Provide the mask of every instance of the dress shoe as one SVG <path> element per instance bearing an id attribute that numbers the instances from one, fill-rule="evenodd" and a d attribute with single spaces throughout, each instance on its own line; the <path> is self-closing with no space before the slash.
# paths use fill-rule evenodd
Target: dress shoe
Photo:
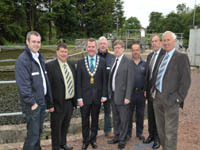
<path id="1" fill-rule="evenodd" d="M 137 135 L 137 138 L 142 141 L 144 141 L 145 138 L 144 137 L 141 133 L 140 135 Z"/>
<path id="2" fill-rule="evenodd" d="M 125 144 L 119 143 L 118 146 L 118 150 L 123 150 L 125 148 Z"/>
<path id="3" fill-rule="evenodd" d="M 118 143 L 118 140 L 114 138 L 112 139 L 107 141 L 108 144 L 114 144 Z"/>
<path id="4" fill-rule="evenodd" d="M 104 136 L 109 137 L 113 137 L 113 133 L 111 132 L 109 132 L 104 134 L 106 135 Z"/>
<path id="5" fill-rule="evenodd" d="M 88 146 L 88 144 L 83 144 L 82 146 L 82 150 L 87 150 Z"/>
<path id="6" fill-rule="evenodd" d="M 127 141 L 129 141 L 131 138 L 131 136 L 127 135 L 126 140 Z"/>
<path id="7" fill-rule="evenodd" d="M 152 148 L 154 149 L 158 149 L 160 147 L 160 143 L 159 140 L 154 140 L 154 142 Z"/>
<path id="8" fill-rule="evenodd" d="M 149 137 L 145 140 L 144 141 L 143 143 L 148 144 L 150 143 L 155 139 L 151 136 L 147 136 Z"/>
<path id="9" fill-rule="evenodd" d="M 91 145 L 93 149 L 97 149 L 97 143 L 95 142 L 91 142 Z"/>
<path id="10" fill-rule="evenodd" d="M 72 146 L 66 145 L 61 145 L 60 148 L 66 150 L 72 150 L 74 148 Z"/>

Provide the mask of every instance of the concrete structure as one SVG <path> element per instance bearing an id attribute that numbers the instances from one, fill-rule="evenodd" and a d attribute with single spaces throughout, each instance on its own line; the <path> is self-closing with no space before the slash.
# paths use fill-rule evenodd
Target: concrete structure
<path id="1" fill-rule="evenodd" d="M 15 143 L 24 141 L 24 139 L 26 135 L 26 125 L 24 124 L 20 124 L 22 125 L 1 125 L 0 128 L 0 144 L 11 143 Z M 69 135 L 80 133 L 82 129 L 81 124 L 81 118 L 72 118 L 69 129 Z M 42 140 L 46 139 L 50 139 L 51 138 L 51 134 L 50 131 L 51 131 L 49 122 L 45 122 L 44 124 L 43 131 L 41 138 Z M 99 117 L 99 127 L 102 131 L 103 127 L 103 115 L 102 113 Z"/>
<path id="2" fill-rule="evenodd" d="M 193 66 L 197 66 L 200 67 L 200 28 L 195 27 L 192 29 L 190 29 L 189 42 L 188 55 L 190 60 L 190 64 Z"/>

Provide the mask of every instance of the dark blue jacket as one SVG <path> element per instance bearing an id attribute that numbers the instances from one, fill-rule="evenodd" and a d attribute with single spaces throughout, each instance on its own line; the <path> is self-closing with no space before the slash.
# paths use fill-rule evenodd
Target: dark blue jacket
<path id="1" fill-rule="evenodd" d="M 114 61 L 115 57 L 115 56 L 107 51 L 107 52 L 102 54 L 102 52 L 101 54 L 99 49 L 98 55 L 103 58 L 105 59 L 106 63 L 106 70 L 107 74 L 106 72 L 108 78 L 109 74 L 110 71 L 112 66 L 111 67 L 112 64 L 111 63 L 113 58 Z"/>
<path id="2" fill-rule="evenodd" d="M 47 93 L 45 97 L 44 94 L 43 82 L 41 72 L 39 64 L 35 61 L 28 47 L 26 47 L 24 51 L 18 58 L 16 62 L 15 69 L 15 74 L 16 82 L 19 92 L 19 94 L 22 106 L 22 111 L 26 107 L 31 107 L 32 105 L 36 103 L 39 105 L 47 105 L 48 108 L 51 108 L 53 106 L 52 103 L 52 99 L 50 86 L 49 81 L 47 75 L 47 73 L 44 62 L 44 58 L 39 54 L 39 59 L 41 66 L 44 71 L 44 75 L 46 80 L 47 89 Z"/>

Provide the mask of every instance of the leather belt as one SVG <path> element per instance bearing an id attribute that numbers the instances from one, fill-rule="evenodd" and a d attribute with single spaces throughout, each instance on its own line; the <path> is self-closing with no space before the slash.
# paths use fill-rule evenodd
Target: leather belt
<path id="1" fill-rule="evenodd" d="M 135 92 L 140 92 L 144 91 L 144 88 L 135 88 Z"/>

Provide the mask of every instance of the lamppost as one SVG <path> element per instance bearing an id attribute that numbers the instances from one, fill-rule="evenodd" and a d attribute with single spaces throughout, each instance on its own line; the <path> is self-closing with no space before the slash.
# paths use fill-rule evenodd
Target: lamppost
<path id="1" fill-rule="evenodd" d="M 193 28 L 195 26 L 195 22 L 196 10 L 196 0 L 195 1 L 194 8 L 193 21 Z"/>

